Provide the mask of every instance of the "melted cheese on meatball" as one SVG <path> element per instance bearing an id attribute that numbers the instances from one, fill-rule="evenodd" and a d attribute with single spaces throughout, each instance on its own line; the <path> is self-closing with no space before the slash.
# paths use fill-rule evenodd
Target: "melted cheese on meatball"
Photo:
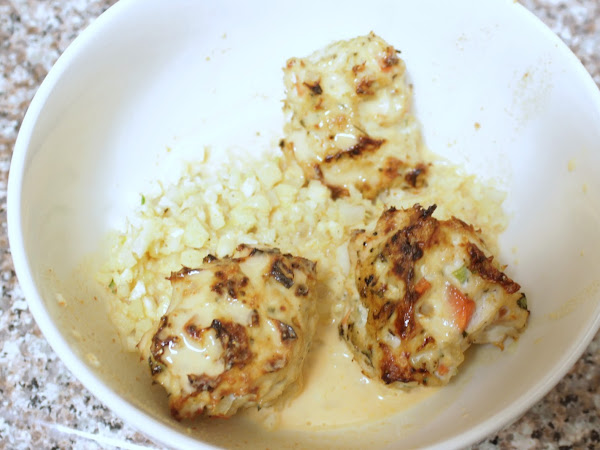
<path id="1" fill-rule="evenodd" d="M 471 226 L 454 217 L 449 220 L 439 221 L 432 216 L 435 206 L 425 209 L 416 204 L 412 209 L 400 210 L 391 208 L 384 212 L 371 232 L 360 230 L 354 232 L 350 245 L 350 255 L 355 268 L 356 294 L 348 314 L 340 326 L 340 332 L 351 345 L 364 373 L 400 387 L 419 384 L 428 385 L 442 385 L 448 382 L 464 359 L 464 351 L 473 343 L 491 343 L 501 346 L 507 337 L 516 338 L 526 325 L 529 313 L 520 286 L 503 273 L 489 253 L 477 231 Z"/>
<path id="2" fill-rule="evenodd" d="M 394 48 L 376 35 L 371 34 L 346 41 L 339 41 L 305 58 L 291 58 L 283 71 L 286 93 L 284 110 L 289 117 L 285 130 L 287 138 L 280 144 L 288 159 L 297 162 L 302 168 L 307 178 L 320 180 L 330 188 L 334 197 L 348 195 L 349 189 L 356 188 L 367 198 L 374 198 L 382 189 L 394 185 L 413 187 L 421 184 L 427 167 L 420 159 L 419 133 L 415 133 L 416 122 L 410 111 L 410 90 L 405 79 L 405 65 Z"/>
<path id="3" fill-rule="evenodd" d="M 155 330 L 148 333 L 140 344 L 142 353 L 149 363 L 152 375 L 169 393 L 169 403 L 173 416 L 179 419 L 202 415 L 226 417 L 235 413 L 238 409 L 253 406 L 268 406 L 293 384 L 297 382 L 314 333 L 317 315 L 313 293 L 316 277 L 316 265 L 309 260 L 281 253 L 274 249 L 261 249 L 240 245 L 234 257 L 221 259 L 207 257 L 203 265 L 194 269 L 185 268 L 170 277 L 173 288 L 171 304 Z"/>

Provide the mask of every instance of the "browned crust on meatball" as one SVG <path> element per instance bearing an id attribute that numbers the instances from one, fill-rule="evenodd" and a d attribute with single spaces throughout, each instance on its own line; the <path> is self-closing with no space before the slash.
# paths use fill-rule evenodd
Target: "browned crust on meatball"
<path id="1" fill-rule="evenodd" d="M 410 362 L 410 352 L 403 352 L 396 356 L 387 345 L 383 343 L 378 343 L 383 355 L 380 362 L 381 378 L 384 383 L 389 384 L 396 382 L 408 383 L 415 380 L 416 376 L 421 379 L 425 377 L 428 373 L 428 371 L 424 369 L 415 369 Z"/>
<path id="2" fill-rule="evenodd" d="M 368 136 L 360 136 L 357 143 L 351 147 L 331 155 L 327 155 L 324 160 L 325 163 L 330 163 L 334 161 L 337 161 L 343 158 L 356 158 L 368 152 L 374 152 L 380 148 L 385 143 L 385 139 L 375 139 Z"/>
<path id="3" fill-rule="evenodd" d="M 315 81 L 317 82 L 311 83 L 304 82 L 303 85 L 309 88 L 313 96 L 314 95 L 321 95 L 323 92 L 322 88 L 320 85 L 319 81 Z"/>
<path id="4" fill-rule="evenodd" d="M 468 268 L 471 272 L 479 274 L 483 279 L 500 285 L 508 294 L 512 294 L 520 290 L 520 285 L 512 280 L 505 274 L 493 265 L 493 256 L 486 257 L 482 250 L 473 243 L 468 243 L 466 247 L 470 260 Z"/>
<path id="5" fill-rule="evenodd" d="M 405 182 L 410 186 L 414 188 L 421 187 L 425 184 L 425 178 L 427 174 L 428 170 L 428 164 L 417 164 L 415 168 L 405 173 L 404 178 Z"/>
<path id="6" fill-rule="evenodd" d="M 250 349 L 249 342 L 245 327 L 243 325 L 229 321 L 214 319 L 210 326 L 216 331 L 217 336 L 225 350 L 225 358 L 226 370 L 230 369 L 234 366 L 238 366 L 242 367 L 252 359 L 253 355 Z"/>
<path id="7" fill-rule="evenodd" d="M 389 70 L 392 67 L 399 64 L 400 60 L 397 54 L 399 52 L 392 46 L 388 46 L 385 51 L 385 55 L 382 60 L 381 65 L 383 71 Z"/>
<path id="8" fill-rule="evenodd" d="M 392 268 L 391 273 L 403 283 L 405 289 L 403 297 L 395 301 L 386 300 L 382 303 L 376 299 L 383 299 L 387 286 L 379 281 L 376 274 L 372 273 L 357 281 L 358 292 L 363 300 L 370 303 L 370 311 L 371 319 L 367 325 L 373 332 L 384 327 L 394 312 L 397 312 L 394 324 L 396 333 L 403 339 L 409 339 L 418 332 L 414 316 L 415 312 L 414 308 L 419 295 L 415 290 L 414 270 L 415 264 L 423 255 L 423 248 L 430 239 L 437 227 L 437 220 L 431 217 L 435 209 L 435 205 L 425 209 L 417 204 L 411 211 L 410 221 L 408 225 L 394 233 L 386 242 L 381 253 L 371 256 L 372 261 L 378 259 L 383 262 L 390 262 Z M 385 233 L 390 233 L 395 226 L 391 218 L 396 212 L 396 208 L 390 208 L 381 215 L 380 223 L 384 225 Z M 359 239 L 358 235 L 354 238 Z"/>

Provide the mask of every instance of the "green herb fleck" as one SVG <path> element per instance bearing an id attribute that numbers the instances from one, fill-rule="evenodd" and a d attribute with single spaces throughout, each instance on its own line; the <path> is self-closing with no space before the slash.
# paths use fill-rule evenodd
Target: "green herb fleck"
<path id="1" fill-rule="evenodd" d="M 517 301 L 517 305 L 522 309 L 527 310 L 528 308 L 527 302 L 527 298 L 525 294 L 522 294 L 520 298 Z"/>
<path id="2" fill-rule="evenodd" d="M 141 205 L 144 205 L 146 203 L 146 199 L 144 195 L 142 193 L 141 198 Z"/>
<path id="3" fill-rule="evenodd" d="M 468 276 L 470 272 L 464 265 L 463 266 L 456 270 L 452 273 L 455 278 L 462 284 L 467 281 Z"/>
<path id="4" fill-rule="evenodd" d="M 114 295 L 115 294 L 117 293 L 117 287 L 115 281 L 114 283 L 114 279 L 111 279 L 110 283 L 109 283 L 108 287 Z"/>

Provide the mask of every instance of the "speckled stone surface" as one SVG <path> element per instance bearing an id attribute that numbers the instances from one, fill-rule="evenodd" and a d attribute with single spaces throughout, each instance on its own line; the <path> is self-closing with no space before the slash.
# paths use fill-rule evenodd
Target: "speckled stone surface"
<path id="1" fill-rule="evenodd" d="M 0 286 L 2 293 L 0 306 L 0 448 L 20 449 L 31 448 L 91 449 L 98 448 L 154 448 L 158 446 L 119 419 L 82 386 L 67 370 L 41 334 L 30 313 L 16 278 L 7 241 L 6 218 L 6 186 L 12 151 L 18 130 L 28 105 L 42 80 L 57 58 L 80 32 L 112 4 L 115 0 L 0 0 Z M 479 449 L 539 448 L 590 449 L 600 448 L 600 335 L 597 335 L 584 354 L 561 382 L 543 399 L 516 422 L 472 447 Z M 522 3 L 558 34 L 582 61 L 596 82 L 600 86 L 600 0 L 523 0 Z"/>

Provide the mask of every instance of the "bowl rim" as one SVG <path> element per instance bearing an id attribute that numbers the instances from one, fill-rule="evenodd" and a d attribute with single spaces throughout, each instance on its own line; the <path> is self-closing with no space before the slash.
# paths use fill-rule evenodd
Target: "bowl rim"
<path id="1" fill-rule="evenodd" d="M 101 33 L 106 25 L 128 9 L 142 4 L 144 0 L 121 0 L 108 8 L 77 36 L 58 59 L 44 79 L 26 111 L 13 149 L 7 186 L 7 224 L 9 245 L 16 275 L 29 308 L 45 338 L 70 371 L 95 397 L 108 406 L 113 413 L 151 439 L 166 445 L 186 448 L 190 447 L 212 449 L 216 447 L 187 436 L 161 422 L 115 393 L 96 375 L 82 361 L 63 337 L 51 319 L 41 294 L 35 284 L 26 253 L 21 224 L 22 218 L 21 192 L 27 155 L 36 124 L 54 87 L 70 65 L 82 51 L 83 47 Z M 600 328 L 600 301 L 595 309 L 595 317 L 589 328 L 584 330 L 571 348 L 559 361 L 555 370 L 538 382 L 528 393 L 493 416 L 464 433 L 433 444 L 429 448 L 458 448 L 478 442 L 517 420 L 559 383 L 585 351 Z M 600 118 L 600 90 L 579 59 L 557 35 L 532 12 L 517 2 L 514 14 L 523 14 L 537 33 L 543 33 L 557 48 L 572 67 L 582 85 L 590 92 L 591 101 L 596 105 Z M 508 4 L 514 4 L 513 0 L 496 0 Z"/>

